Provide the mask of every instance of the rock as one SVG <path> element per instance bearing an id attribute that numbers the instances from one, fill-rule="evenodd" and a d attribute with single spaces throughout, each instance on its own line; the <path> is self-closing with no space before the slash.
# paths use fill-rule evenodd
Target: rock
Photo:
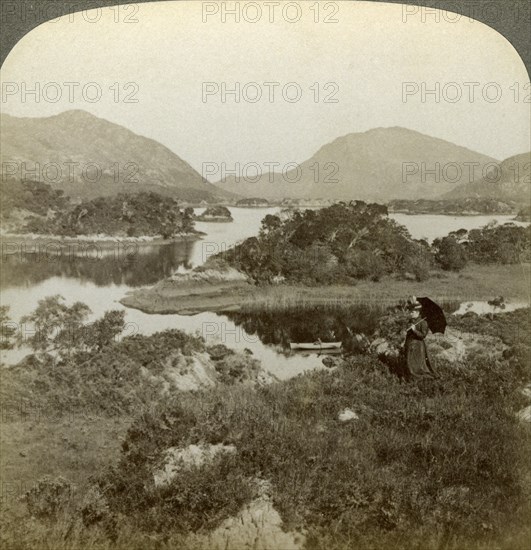
<path id="1" fill-rule="evenodd" d="M 156 487 L 167 485 L 172 481 L 179 471 L 193 466 L 197 467 L 212 461 L 218 455 L 224 453 L 232 454 L 236 452 L 235 446 L 219 444 L 215 445 L 206 444 L 204 445 L 190 445 L 186 448 L 170 447 L 164 453 L 164 462 L 162 467 L 153 473 L 154 483 Z"/>
<path id="2" fill-rule="evenodd" d="M 207 352 L 194 352 L 190 355 L 184 355 L 179 351 L 169 354 L 164 361 L 162 372 L 155 374 L 145 367 L 141 367 L 141 373 L 151 384 L 159 384 L 163 395 L 176 391 L 192 391 L 212 387 L 220 383 L 227 381 L 227 377 L 233 376 L 233 382 L 243 383 L 262 386 L 276 381 L 276 377 L 263 369 L 259 360 L 255 359 L 248 352 L 236 352 L 222 344 L 217 344 L 207 348 Z"/>
<path id="3" fill-rule="evenodd" d="M 531 384 L 529 384 L 525 386 L 521 391 L 522 394 L 529 399 L 531 399 Z"/>
<path id="4" fill-rule="evenodd" d="M 298 550 L 303 548 L 305 540 L 304 534 L 284 530 L 282 520 L 279 514 L 275 509 L 271 500 L 269 483 L 262 480 L 259 484 L 259 495 L 236 515 L 225 520 L 212 533 L 203 535 L 193 535 L 189 537 L 190 546 L 194 548 L 203 548 L 211 550 L 242 550 L 246 549 L 263 550 L 281 549 L 286 550 Z"/>
<path id="5" fill-rule="evenodd" d="M 207 353 L 195 353 L 191 356 L 185 356 L 179 353 L 174 356 L 169 357 L 164 366 L 163 377 L 173 389 L 177 389 L 183 391 L 187 391 L 214 386 L 217 382 L 217 373 Z"/>
<path id="6" fill-rule="evenodd" d="M 339 413 L 338 417 L 340 421 L 344 422 L 352 420 L 358 420 L 359 418 L 358 414 L 350 409 L 347 408 L 345 409 Z"/>
<path id="7" fill-rule="evenodd" d="M 331 356 L 324 356 L 322 360 L 323 365 L 327 367 L 328 368 L 332 368 L 337 367 L 339 363 L 341 360 L 338 358 Z"/>
<path id="8" fill-rule="evenodd" d="M 531 422 L 531 405 L 530 405 L 519 411 L 517 414 L 518 419 L 523 422 Z"/>

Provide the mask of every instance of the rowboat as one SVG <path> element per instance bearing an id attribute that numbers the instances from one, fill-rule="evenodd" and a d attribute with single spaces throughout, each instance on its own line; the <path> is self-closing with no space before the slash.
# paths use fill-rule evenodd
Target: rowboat
<path id="1" fill-rule="evenodd" d="M 337 349 L 341 348 L 342 342 L 315 342 L 313 343 L 290 343 L 290 349 L 295 350 L 326 350 Z"/>

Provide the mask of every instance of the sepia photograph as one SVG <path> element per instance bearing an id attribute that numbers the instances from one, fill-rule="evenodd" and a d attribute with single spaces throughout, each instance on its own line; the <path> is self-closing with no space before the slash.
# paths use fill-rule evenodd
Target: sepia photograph
<path id="1" fill-rule="evenodd" d="M 1 0 L 0 131 L 0 547 L 7 550 L 526 550 L 531 548 L 531 6 L 530 0 L 382 1 L 276 0 L 237 1 Z"/>

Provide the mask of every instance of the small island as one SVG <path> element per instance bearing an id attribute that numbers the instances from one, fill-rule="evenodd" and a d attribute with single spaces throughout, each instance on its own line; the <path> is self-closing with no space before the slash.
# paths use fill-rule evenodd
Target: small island
<path id="1" fill-rule="evenodd" d="M 514 221 L 527 222 L 531 222 L 531 205 L 530 207 L 529 205 L 524 208 L 520 209 L 514 219 Z"/>
<path id="2" fill-rule="evenodd" d="M 410 215 L 429 214 L 468 216 L 481 215 L 489 215 L 493 214 L 502 215 L 509 215 L 515 212 L 516 208 L 516 204 L 512 201 L 502 201 L 490 198 L 472 197 L 467 198 L 430 200 L 426 199 L 410 200 L 393 200 L 388 203 L 389 211 L 393 213 L 402 213 Z"/>
<path id="3" fill-rule="evenodd" d="M 364 303 L 374 299 L 380 304 L 391 304 L 404 295 L 425 293 L 427 287 L 437 299 L 447 301 L 480 300 L 494 295 L 503 285 L 503 295 L 516 299 L 525 299 L 528 291 L 524 278 L 520 277 L 523 262 L 529 262 L 530 228 L 511 223 L 486 225 L 482 228 L 455 231 L 430 243 L 412 238 L 405 227 L 389 218 L 386 205 L 356 201 L 348 204 L 340 202 L 328 208 L 287 211 L 281 216 L 268 214 L 263 218 L 259 233 L 208 259 L 205 263 L 184 274 L 175 274 L 149 288 L 134 289 L 121 300 L 121 304 L 149 313 L 165 313 L 194 314 L 205 311 L 232 312 L 244 309 L 268 308 L 281 309 L 302 302 L 306 307 L 329 303 Z"/>
<path id="4" fill-rule="evenodd" d="M 194 217 L 196 221 L 221 223 L 228 222 L 234 222 L 232 215 L 230 211 L 227 207 L 220 205 L 209 207 L 201 214 Z"/>
<path id="5" fill-rule="evenodd" d="M 202 234 L 194 228 L 193 209 L 180 209 L 177 199 L 150 192 L 125 193 L 75 202 L 61 192 L 53 189 L 49 185 L 31 181 L 17 182 L 2 185 L 1 190 L 2 203 L 1 216 L 3 228 L 3 238 L 30 240 L 49 239 L 67 242 L 78 240 L 103 243 L 117 240 L 154 243 L 193 238 L 199 238 Z"/>
<path id="6" fill-rule="evenodd" d="M 269 207 L 270 203 L 267 199 L 254 197 L 255 198 L 247 198 L 239 200 L 235 203 L 237 207 L 252 207 L 256 208 L 263 207 Z"/>

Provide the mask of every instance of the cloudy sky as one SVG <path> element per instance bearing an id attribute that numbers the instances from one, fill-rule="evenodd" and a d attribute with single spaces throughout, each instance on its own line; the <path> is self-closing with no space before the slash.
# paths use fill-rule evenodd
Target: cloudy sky
<path id="1" fill-rule="evenodd" d="M 19 42 L 1 68 L 2 111 L 17 116 L 50 116 L 72 108 L 83 109 L 162 142 L 201 172 L 201 163 L 302 162 L 324 144 L 342 135 L 378 127 L 402 126 L 457 143 L 500 160 L 530 149 L 530 90 L 525 66 L 510 43 L 494 30 L 474 20 L 445 13 L 426 14 L 418 7 L 360 2 L 334 2 L 326 3 L 302 2 L 270 7 L 256 2 L 239 2 L 238 21 L 214 2 L 165 2 L 76 13 L 38 27 Z M 222 89 L 238 89 L 240 93 L 223 96 Z M 38 84 L 37 96 L 27 92 Z M 439 88 L 439 95 L 422 93 Z"/>

